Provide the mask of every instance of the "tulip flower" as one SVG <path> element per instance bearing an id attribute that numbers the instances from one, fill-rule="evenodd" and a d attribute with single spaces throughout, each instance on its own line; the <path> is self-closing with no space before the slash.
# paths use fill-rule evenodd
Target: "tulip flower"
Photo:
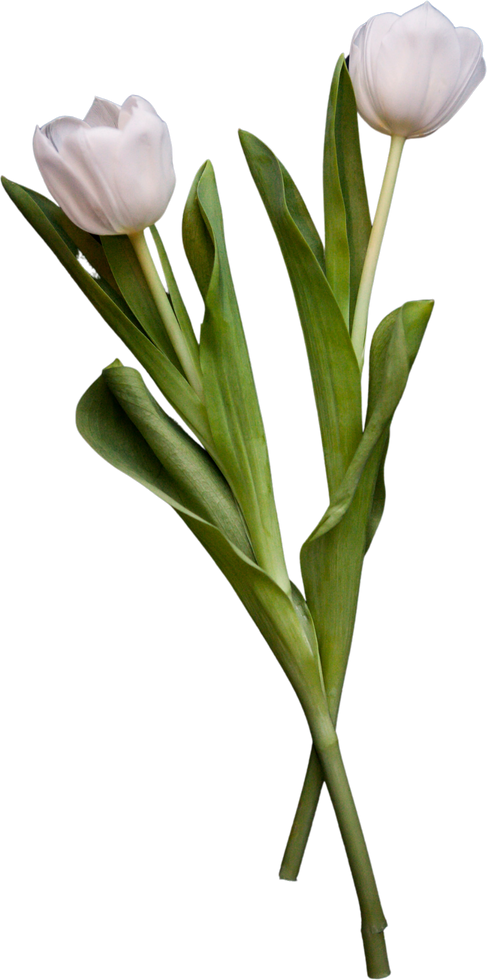
<path id="1" fill-rule="evenodd" d="M 455 28 L 448 18 L 429 3 L 425 2 L 401 16 L 393 13 L 384 13 L 373 17 L 355 31 L 352 40 L 349 61 L 349 69 L 359 113 L 374 129 L 391 136 L 391 146 L 357 298 L 352 334 L 352 340 L 359 363 L 362 367 L 369 302 L 379 253 L 389 212 L 400 160 L 406 139 L 428 136 L 450 120 L 466 101 L 485 76 L 486 70 L 481 39 L 472 29 L 461 27 Z"/>
<path id="2" fill-rule="evenodd" d="M 431 134 L 447 122 L 463 105 L 484 77 L 486 70 L 481 39 L 472 29 L 461 27 L 455 28 L 448 18 L 429 3 L 425 2 L 401 16 L 393 13 L 383 13 L 372 18 L 356 30 L 352 38 L 349 67 L 359 112 L 368 124 L 382 133 L 409 138 L 417 138 Z"/>
<path id="3" fill-rule="evenodd" d="M 86 231 L 99 235 L 133 234 L 156 222 L 165 211 L 175 186 L 171 144 L 167 125 L 156 113 L 151 104 L 138 96 L 130 96 L 121 107 L 107 100 L 96 98 L 84 120 L 62 115 L 36 130 L 33 142 L 35 158 L 50 193 L 74 224 Z"/>
<path id="4" fill-rule="evenodd" d="M 33 144 L 35 158 L 48 189 L 61 208 L 73 223 L 85 231 L 102 236 L 125 235 L 129 237 L 173 347 L 178 356 L 185 376 L 200 397 L 202 392 L 201 371 L 188 347 L 154 264 L 144 236 L 144 229 L 157 221 L 165 211 L 175 186 L 171 141 L 166 123 L 159 117 L 150 103 L 141 97 L 132 95 L 121 106 L 97 97 L 83 120 L 68 116 L 59 117 L 35 130 Z"/>

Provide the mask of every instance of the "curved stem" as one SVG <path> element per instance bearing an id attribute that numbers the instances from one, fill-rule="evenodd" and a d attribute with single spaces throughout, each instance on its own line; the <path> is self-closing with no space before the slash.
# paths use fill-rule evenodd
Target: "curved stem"
<path id="1" fill-rule="evenodd" d="M 301 785 L 284 846 L 282 852 L 277 875 L 285 881 L 297 881 L 302 867 L 305 853 L 313 828 L 325 783 L 321 766 L 313 744 L 311 742 Z"/>
<path id="2" fill-rule="evenodd" d="M 139 231 L 129 235 L 133 247 L 161 318 L 173 347 L 178 357 L 186 378 L 203 402 L 203 386 L 200 366 L 189 347 L 168 298 L 155 266 L 143 231 Z"/>
<path id="3" fill-rule="evenodd" d="M 351 335 L 352 342 L 360 368 L 363 368 L 365 338 L 366 334 L 369 305 L 379 254 L 389 213 L 400 161 L 406 138 L 392 135 L 389 154 L 376 212 L 368 245 L 358 292 Z"/>

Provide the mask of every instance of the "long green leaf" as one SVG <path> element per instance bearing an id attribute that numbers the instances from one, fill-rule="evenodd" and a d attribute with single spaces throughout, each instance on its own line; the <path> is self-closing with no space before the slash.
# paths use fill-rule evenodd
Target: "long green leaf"
<path id="1" fill-rule="evenodd" d="M 77 411 L 77 425 L 82 436 L 107 461 L 139 482 L 172 506 L 197 537 L 226 576 L 267 641 L 292 684 L 308 716 L 312 715 L 314 706 L 322 700 L 322 684 L 316 643 L 309 614 L 299 591 L 293 588 L 293 599 L 225 535 L 220 528 L 186 505 L 187 498 L 179 480 L 174 479 L 152 450 L 137 427 L 128 416 L 102 376 L 88 390 L 81 399 Z"/>
<path id="2" fill-rule="evenodd" d="M 348 326 L 352 323 L 359 284 L 371 229 L 371 223 L 361 156 L 356 104 L 352 84 L 343 55 L 338 60 L 332 82 L 328 106 L 323 165 L 325 220 L 325 264 L 326 274 Z"/>
<path id="3" fill-rule="evenodd" d="M 205 313 L 201 332 L 200 351 L 205 400 L 212 434 L 219 462 L 244 514 L 258 562 L 285 589 L 289 588 L 274 500 L 266 440 L 247 347 L 227 257 L 221 209 L 212 165 L 208 162 L 197 174 L 186 205 L 183 222 L 183 239 L 188 258 L 205 303 Z"/>
<path id="4" fill-rule="evenodd" d="M 210 441 L 208 422 L 203 405 L 188 383 L 165 354 L 158 350 L 145 333 L 118 291 L 100 274 L 108 263 L 100 255 L 101 247 L 94 236 L 90 248 L 85 248 L 84 253 L 101 277 L 97 279 L 87 272 L 77 257 L 85 234 L 77 229 L 74 239 L 70 237 L 70 223 L 59 208 L 37 193 L 2 177 L 3 185 L 16 206 L 50 248 L 103 318 L 137 358 L 181 417 L 203 442 Z"/>
<path id="5" fill-rule="evenodd" d="M 2 182 L 7 192 L 17 204 L 14 197 L 15 189 L 21 187 L 38 206 L 63 238 L 68 247 L 77 256 L 77 249 L 88 261 L 99 277 L 119 293 L 118 287 L 112 274 L 102 247 L 99 237 L 86 232 L 74 225 L 60 207 L 38 192 L 3 178 Z M 121 308 L 127 311 L 126 304 L 121 303 Z"/>
<path id="6" fill-rule="evenodd" d="M 166 472 L 178 487 L 178 501 L 202 517 L 215 524 L 247 557 L 254 558 L 243 516 L 227 483 L 208 453 L 187 434 L 159 405 L 147 388 L 139 372 L 135 369 L 123 366 L 118 360 L 103 371 L 103 378 L 111 392 L 164 467 Z"/>
<path id="7" fill-rule="evenodd" d="M 251 172 L 275 231 L 290 276 L 306 344 L 319 419 L 330 493 L 338 488 L 362 434 L 360 374 L 346 324 L 317 255 L 316 234 L 312 234 L 309 222 L 303 223 L 302 214 L 296 215 L 296 202 L 300 197 L 284 167 L 267 146 L 249 133 L 241 132 L 240 139 Z"/>

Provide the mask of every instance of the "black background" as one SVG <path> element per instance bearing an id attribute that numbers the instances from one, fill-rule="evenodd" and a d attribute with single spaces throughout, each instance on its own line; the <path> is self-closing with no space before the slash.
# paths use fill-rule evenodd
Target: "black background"
<path id="1" fill-rule="evenodd" d="M 2 195 L 3 357 L 4 563 L 7 571 L 4 692 L 7 724 L 9 855 L 13 862 L 9 920 L 19 968 L 31 959 L 67 976 L 73 967 L 146 976 L 177 963 L 176 972 L 209 971 L 211 976 L 290 976 L 277 905 L 275 874 L 301 778 L 302 764 L 286 706 L 275 683 L 279 671 L 256 631 L 236 618 L 169 539 L 91 460 L 72 427 L 75 401 L 104 365 L 69 280 L 55 281 L 40 258 L 30 230 Z M 2 45 L 2 174 L 24 183 L 36 182 L 29 147 L 31 128 L 5 88 Z"/>

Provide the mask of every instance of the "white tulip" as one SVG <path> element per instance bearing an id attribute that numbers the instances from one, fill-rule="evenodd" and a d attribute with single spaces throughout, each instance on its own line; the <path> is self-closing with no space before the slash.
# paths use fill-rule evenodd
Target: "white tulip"
<path id="1" fill-rule="evenodd" d="M 121 107 L 107 100 L 96 98 L 84 119 L 62 116 L 36 129 L 33 142 L 36 161 L 50 193 L 74 224 L 86 231 L 100 235 L 134 234 L 157 221 L 165 211 L 175 186 L 171 143 L 166 123 L 158 116 L 150 103 L 137 96 L 130 96 Z"/>
<path id="2" fill-rule="evenodd" d="M 355 31 L 351 45 L 349 67 L 359 113 L 375 129 L 383 133 L 408 139 L 427 136 L 445 124 L 462 106 L 485 76 L 486 68 L 482 55 L 482 41 L 473 30 L 463 27 L 455 28 L 448 18 L 429 3 L 425 2 L 401 16 L 393 13 L 384 13 L 373 17 Z"/>

